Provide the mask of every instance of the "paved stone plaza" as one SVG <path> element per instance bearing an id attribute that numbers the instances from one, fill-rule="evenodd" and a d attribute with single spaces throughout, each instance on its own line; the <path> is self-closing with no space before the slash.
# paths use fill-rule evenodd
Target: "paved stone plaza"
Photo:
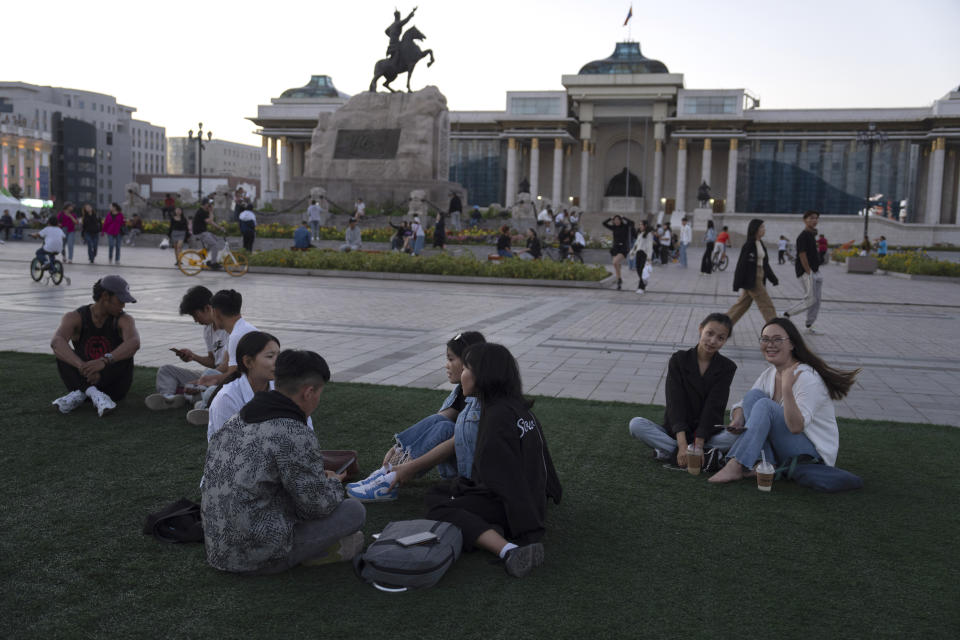
<path id="1" fill-rule="evenodd" d="M 732 270 L 704 278 L 696 268 L 702 249 L 692 248 L 690 269 L 673 265 L 655 269 L 647 295 L 635 295 L 636 274 L 626 274 L 624 291 L 521 286 L 508 284 L 477 285 L 339 277 L 327 278 L 251 273 L 239 279 L 209 271 L 189 279 L 173 267 L 173 253 L 148 247 L 124 248 L 122 266 L 86 265 L 84 247 L 77 245 L 78 263 L 66 266 L 73 285 L 50 286 L 33 282 L 27 273 L 35 242 L 7 243 L 0 248 L 0 349 L 49 353 L 49 340 L 63 312 L 89 302 L 93 281 L 110 272 L 126 277 L 139 303 L 128 306 L 141 332 L 143 345 L 135 361 L 149 367 L 174 362 L 169 346 L 200 347 L 199 328 L 177 312 L 180 297 L 189 286 L 201 283 L 213 290 L 236 287 L 244 296 L 244 316 L 262 329 L 277 335 L 283 346 L 309 348 L 320 352 L 331 365 L 335 380 L 447 389 L 443 367 L 444 342 L 461 330 L 476 329 L 509 347 L 520 361 L 526 392 L 540 395 L 663 404 L 667 359 L 674 350 L 696 344 L 698 322 L 710 311 L 724 311 L 733 303 Z M 808 339 L 816 351 L 835 367 L 864 367 L 854 391 L 837 405 L 840 416 L 960 425 L 960 340 L 960 285 L 903 279 L 891 276 L 846 274 L 843 265 L 825 265 L 824 303 L 816 327 L 822 332 Z M 739 364 L 730 403 L 748 389 L 765 366 L 755 343 L 763 320 L 754 308 L 740 322 L 723 353 Z M 778 310 L 801 292 L 790 265 L 773 266 L 782 283 L 771 291 Z M 106 260 L 106 247 L 102 245 L 100 260 Z"/>

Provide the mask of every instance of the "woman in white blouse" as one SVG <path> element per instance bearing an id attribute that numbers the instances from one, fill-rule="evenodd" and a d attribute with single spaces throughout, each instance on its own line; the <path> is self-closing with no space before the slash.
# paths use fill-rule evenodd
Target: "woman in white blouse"
<path id="1" fill-rule="evenodd" d="M 230 376 L 216 393 L 210 405 L 207 435 L 208 442 L 217 431 L 252 398 L 256 392 L 272 390 L 276 359 L 280 349 L 279 341 L 272 335 L 259 331 L 253 331 L 244 335 L 237 344 L 237 370 Z"/>
<path id="2" fill-rule="evenodd" d="M 807 348 L 799 332 L 790 320 L 778 317 L 768 321 L 761 332 L 760 343 L 762 354 L 772 366 L 763 372 L 741 402 L 733 407 L 729 431 L 742 434 L 730 448 L 725 467 L 708 480 L 715 483 L 731 482 L 753 474 L 754 467 L 761 459 L 761 449 L 770 463 L 782 462 L 792 457 L 803 455 L 818 459 L 825 464 L 835 467 L 839 445 L 839 435 L 833 401 L 843 398 L 848 392 L 860 370 L 840 371 L 829 366 Z"/>

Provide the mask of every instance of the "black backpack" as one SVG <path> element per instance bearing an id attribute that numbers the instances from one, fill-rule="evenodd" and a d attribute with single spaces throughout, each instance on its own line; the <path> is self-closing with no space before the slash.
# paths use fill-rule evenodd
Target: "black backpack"
<path id="1" fill-rule="evenodd" d="M 165 507 L 158 512 L 149 514 L 144 523 L 143 534 L 152 535 L 158 540 L 169 543 L 190 542 L 203 542 L 204 538 L 201 516 L 201 506 L 185 498 L 181 499 Z"/>

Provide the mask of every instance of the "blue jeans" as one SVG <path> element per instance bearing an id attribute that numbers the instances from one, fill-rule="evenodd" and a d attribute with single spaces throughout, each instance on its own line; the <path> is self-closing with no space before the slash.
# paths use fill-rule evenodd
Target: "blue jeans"
<path id="1" fill-rule="evenodd" d="M 431 450 L 438 445 L 454 437 L 455 424 L 441 414 L 434 414 L 423 419 L 395 436 L 396 440 L 403 449 L 408 452 L 411 458 L 418 458 Z M 438 471 L 443 478 L 454 478 L 458 476 L 457 466 L 451 461 L 445 461 L 437 465 Z"/>
<path id="2" fill-rule="evenodd" d="M 319 235 L 320 221 L 318 220 L 316 221 L 309 221 L 309 225 L 311 229 L 312 236 L 315 240 L 319 240 Z"/>
<path id="3" fill-rule="evenodd" d="M 676 457 L 677 447 L 676 439 L 668 433 L 664 427 L 648 419 L 641 417 L 634 417 L 629 424 L 629 431 L 631 435 L 650 447 L 669 453 L 672 457 Z M 737 437 L 729 431 L 723 430 L 710 438 L 705 444 L 705 449 L 718 448 L 725 451 L 730 448 Z M 687 444 L 693 444 L 692 438 Z"/>
<path id="4" fill-rule="evenodd" d="M 41 246 L 36 252 L 36 256 L 40 261 L 41 265 L 45 266 L 49 266 L 53 261 L 55 253 L 47 252 Z"/>
<path id="5" fill-rule="evenodd" d="M 514 254 L 510 251 L 505 249 L 501 249 L 499 250 L 498 251 L 498 255 L 503 258 L 510 258 L 514 257 Z"/>
<path id="6" fill-rule="evenodd" d="M 72 261 L 73 257 L 75 243 L 76 231 L 70 231 L 65 234 L 64 254 L 66 259 Z"/>
<path id="7" fill-rule="evenodd" d="M 83 234 L 87 246 L 88 258 L 90 263 L 93 263 L 98 252 L 99 234 L 94 232 L 88 232 Z"/>
<path id="8" fill-rule="evenodd" d="M 726 458 L 734 458 L 745 467 L 752 469 L 761 459 L 761 449 L 769 463 L 776 464 L 792 457 L 805 454 L 814 457 L 819 457 L 815 447 L 803 433 L 795 434 L 788 429 L 784 415 L 783 407 L 767 396 L 762 390 L 752 389 L 745 394 L 742 407 L 746 421 L 746 429 L 730 448 Z"/>
<path id="9" fill-rule="evenodd" d="M 688 264 L 687 261 L 687 243 L 680 243 L 679 248 L 679 260 L 682 267 L 686 268 Z"/>
<path id="10" fill-rule="evenodd" d="M 425 236 L 415 236 L 413 251 L 413 255 L 419 255 L 423 251 L 425 240 Z"/>
<path id="11" fill-rule="evenodd" d="M 121 245 L 122 244 L 121 240 L 122 236 L 120 234 L 116 235 L 107 235 L 108 243 L 108 259 L 113 262 L 114 258 L 114 248 L 116 252 L 116 260 L 119 262 Z"/>

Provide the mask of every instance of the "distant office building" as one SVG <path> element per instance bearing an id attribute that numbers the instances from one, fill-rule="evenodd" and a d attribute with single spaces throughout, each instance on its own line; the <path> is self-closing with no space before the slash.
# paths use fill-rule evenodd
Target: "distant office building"
<path id="1" fill-rule="evenodd" d="M 260 147 L 221 140 L 214 139 L 203 141 L 204 148 L 202 154 L 202 171 L 204 175 L 229 176 L 254 179 L 260 177 Z M 167 139 L 166 173 L 172 175 L 197 175 L 197 140 L 186 137 L 171 137 Z"/>
<path id="2" fill-rule="evenodd" d="M 156 175 L 166 173 L 166 152 L 169 141 L 166 140 L 164 128 L 133 119 L 131 129 L 131 140 L 132 144 L 131 157 L 131 168 L 134 176 L 143 174 Z"/>
<path id="3" fill-rule="evenodd" d="M 162 168 L 165 146 L 164 129 L 132 118 L 135 108 L 119 104 L 113 96 L 76 89 L 35 85 L 19 82 L 0 82 L 0 102 L 6 111 L 0 110 L 0 125 L 2 129 L 2 169 L 5 185 L 19 183 L 25 194 L 43 198 L 56 197 L 58 201 L 68 200 L 92 203 L 99 208 L 125 200 L 125 186 L 133 181 L 138 164 L 151 163 Z"/>

